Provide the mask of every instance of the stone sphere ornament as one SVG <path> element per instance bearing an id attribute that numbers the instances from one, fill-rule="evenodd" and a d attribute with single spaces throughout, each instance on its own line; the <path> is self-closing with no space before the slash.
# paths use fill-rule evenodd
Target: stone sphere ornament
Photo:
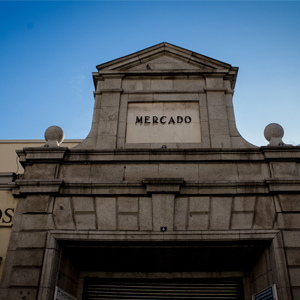
<path id="1" fill-rule="evenodd" d="M 45 139 L 47 142 L 45 146 L 46 147 L 57 147 L 63 142 L 64 138 L 64 131 L 58 126 L 51 126 L 45 130 Z"/>
<path id="2" fill-rule="evenodd" d="M 285 144 L 282 142 L 282 138 L 284 134 L 284 130 L 282 126 L 276 123 L 271 123 L 265 127 L 264 133 L 264 137 L 269 141 L 269 145 L 267 146 L 282 146 Z"/>

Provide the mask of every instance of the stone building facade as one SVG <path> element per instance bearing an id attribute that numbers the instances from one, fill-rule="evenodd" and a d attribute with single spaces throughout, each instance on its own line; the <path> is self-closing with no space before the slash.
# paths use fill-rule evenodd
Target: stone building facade
<path id="1" fill-rule="evenodd" d="M 61 131 L 50 127 L 45 147 L 27 147 L 17 152 L 26 171 L 9 186 L 18 203 L 1 285 L 0 299 L 12 300 L 53 299 L 56 285 L 78 299 L 123 299 L 127 297 L 138 299 L 155 299 L 162 295 L 174 299 L 192 299 L 201 295 L 202 299 L 250 299 L 253 295 L 275 283 L 279 300 L 300 300 L 300 205 L 299 168 L 300 148 L 282 144 L 279 127 L 274 125 L 265 134 L 270 142 L 269 146 L 257 147 L 244 140 L 236 129 L 232 101 L 238 69 L 227 64 L 167 43 L 162 43 L 133 54 L 97 66 L 98 72 L 93 74 L 95 86 L 95 105 L 91 131 L 85 140 L 73 148 L 59 147 Z"/>

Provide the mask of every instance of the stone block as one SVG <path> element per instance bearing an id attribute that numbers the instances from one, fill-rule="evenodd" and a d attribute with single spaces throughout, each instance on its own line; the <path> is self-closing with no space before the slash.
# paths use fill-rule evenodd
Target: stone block
<path id="1" fill-rule="evenodd" d="M 292 290 L 293 300 L 300 300 L 300 288 L 292 288 Z"/>
<path id="2" fill-rule="evenodd" d="M 37 288 L 31 288 L 19 287 L 21 288 L 17 288 L 11 289 L 8 291 L 8 293 L 4 299 L 7 300 L 36 300 L 37 294 Z M 0 295 L 0 299 L 2 299 L 1 297 Z"/>
<path id="3" fill-rule="evenodd" d="M 253 224 L 253 218 L 254 214 L 252 213 L 233 213 L 232 216 L 231 225 L 231 229 L 241 230 L 244 229 L 251 229 Z"/>
<path id="4" fill-rule="evenodd" d="M 292 286 L 295 287 L 300 287 L 300 268 L 289 268 L 290 281 Z"/>
<path id="5" fill-rule="evenodd" d="M 269 229 L 273 228 L 273 226 L 275 218 L 276 213 L 274 204 L 273 197 L 257 197 L 256 209 L 255 211 L 254 224 L 253 229 Z"/>
<path id="6" fill-rule="evenodd" d="M 227 110 L 225 106 L 221 106 L 209 105 L 208 108 L 209 119 L 211 120 L 227 120 L 228 118 L 227 114 Z M 226 126 L 228 122 L 226 121 Z"/>
<path id="7" fill-rule="evenodd" d="M 41 272 L 39 268 L 14 268 L 12 271 L 11 279 L 10 284 L 12 286 L 16 286 L 29 287 L 38 286 L 39 283 L 40 273 Z"/>
<path id="8" fill-rule="evenodd" d="M 209 216 L 208 214 L 194 213 L 189 213 L 188 220 L 188 230 L 207 230 L 208 228 L 209 220 Z"/>
<path id="9" fill-rule="evenodd" d="M 123 180 L 124 166 L 122 165 L 112 164 L 114 165 L 106 164 L 101 164 L 103 165 L 96 164 L 92 164 L 91 169 L 90 176 L 91 180 L 98 182 L 122 182 Z"/>
<path id="10" fill-rule="evenodd" d="M 139 181 L 145 178 L 155 178 L 159 177 L 158 168 L 158 164 L 154 163 L 152 164 L 142 164 L 144 165 L 138 164 L 127 164 L 125 170 L 125 180 L 128 181 Z"/>
<path id="11" fill-rule="evenodd" d="M 116 136 L 114 135 L 109 135 L 103 136 L 99 135 L 97 136 L 96 149 L 115 149 L 116 145 Z"/>
<path id="12" fill-rule="evenodd" d="M 139 200 L 139 227 L 141 231 L 146 230 L 152 230 L 153 226 L 152 225 L 152 199 L 149 197 L 140 197 Z"/>
<path id="13" fill-rule="evenodd" d="M 96 205 L 97 219 L 98 229 L 101 230 L 115 230 L 117 229 L 116 208 L 116 198 L 104 197 L 98 197 L 94 200 L 96 200 Z"/>
<path id="14" fill-rule="evenodd" d="M 94 198 L 92 197 L 72 197 L 73 204 L 73 208 L 75 212 L 93 212 L 95 211 L 94 202 Z"/>
<path id="15" fill-rule="evenodd" d="M 239 132 L 238 131 L 236 127 L 236 125 L 235 121 L 228 121 L 230 134 L 231 137 L 237 137 L 241 140 L 244 140 L 241 137 Z"/>
<path id="16" fill-rule="evenodd" d="M 182 164 L 174 164 L 176 163 L 168 164 L 163 163 L 158 165 L 158 176 L 162 178 L 184 178 L 184 180 L 195 180 L 199 177 L 198 172 L 198 165 L 189 163 L 191 164 L 186 163 Z"/>
<path id="17" fill-rule="evenodd" d="M 24 174 L 25 175 L 25 179 L 54 179 L 55 177 L 56 168 L 56 164 L 33 164 L 29 169 L 27 172 L 27 167 Z"/>
<path id="18" fill-rule="evenodd" d="M 22 220 L 22 226 L 23 230 L 43 230 L 54 229 L 54 225 L 52 215 L 50 214 L 24 214 Z"/>
<path id="19" fill-rule="evenodd" d="M 224 92 L 220 92 L 216 91 L 217 92 L 211 91 L 206 91 L 207 102 L 207 106 L 213 105 L 214 106 L 224 106 L 226 109 L 226 103 L 224 97 Z"/>
<path id="20" fill-rule="evenodd" d="M 118 121 L 124 123 L 126 123 L 127 119 L 127 103 L 126 106 L 120 106 L 119 113 Z"/>
<path id="21" fill-rule="evenodd" d="M 210 135 L 211 141 L 211 148 L 231 148 L 231 140 L 229 136 L 229 134 L 223 135 L 216 134 L 212 134 Z"/>
<path id="22" fill-rule="evenodd" d="M 99 85 L 101 86 L 101 90 L 104 89 L 120 89 L 122 85 L 122 78 L 105 77 L 105 80 L 100 82 L 102 83 Z"/>
<path id="23" fill-rule="evenodd" d="M 252 163 L 248 162 L 250 163 L 239 163 L 238 166 L 239 180 L 243 181 L 250 180 L 264 180 L 269 177 L 269 173 L 268 166 L 262 164 Z"/>
<path id="24" fill-rule="evenodd" d="M 138 215 L 136 214 L 119 214 L 118 217 L 118 224 L 119 230 L 138 230 Z"/>
<path id="25" fill-rule="evenodd" d="M 278 195 L 281 208 L 283 212 L 300 212 L 300 195 L 298 194 L 280 194 Z"/>
<path id="26" fill-rule="evenodd" d="M 102 96 L 102 107 L 119 107 L 120 99 L 120 93 L 103 93 Z"/>
<path id="27" fill-rule="evenodd" d="M 289 266 L 299 266 L 300 268 L 300 248 L 298 249 L 286 249 L 286 252 L 287 262 Z"/>
<path id="28" fill-rule="evenodd" d="M 117 149 L 124 149 L 125 147 L 125 138 L 117 138 Z"/>
<path id="29" fill-rule="evenodd" d="M 234 204 L 233 209 L 235 212 L 239 212 L 254 211 L 255 204 L 256 198 L 257 197 L 234 197 Z"/>
<path id="30" fill-rule="evenodd" d="M 207 164 L 202 163 L 204 164 L 199 164 L 199 180 L 202 181 L 232 181 L 238 180 L 238 176 L 237 167 L 236 165 L 228 164 L 225 163 L 221 164 L 213 163 Z"/>
<path id="31" fill-rule="evenodd" d="M 208 117 L 207 108 L 206 106 L 201 106 L 201 103 L 200 106 L 200 114 L 201 126 L 203 122 L 207 122 L 209 121 Z"/>
<path id="32" fill-rule="evenodd" d="M 118 197 L 118 211 L 121 212 L 138 212 L 138 197 Z"/>
<path id="33" fill-rule="evenodd" d="M 13 232 L 12 233 L 11 228 L 2 228 L 1 230 L 6 237 L 4 241 L 4 239 L 2 239 L 2 245 L 8 244 L 8 250 L 10 250 L 12 251 L 17 249 L 18 245 L 18 232 Z M 9 235 L 10 233 L 10 237 Z"/>
<path id="34" fill-rule="evenodd" d="M 190 79 L 189 80 L 185 79 L 176 79 L 178 80 L 174 80 L 173 83 L 174 90 L 182 91 L 186 91 L 190 92 L 193 91 L 197 91 L 202 90 L 205 86 L 205 82 L 204 80 Z"/>
<path id="35" fill-rule="evenodd" d="M 150 83 L 150 89 L 153 91 L 160 91 L 173 90 L 173 80 L 151 80 Z"/>
<path id="36" fill-rule="evenodd" d="M 299 173 L 297 163 L 295 162 L 272 162 L 273 175 L 275 179 L 284 178 L 297 178 L 299 177 Z"/>
<path id="37" fill-rule="evenodd" d="M 175 198 L 175 204 L 174 223 L 174 230 L 186 230 L 187 228 L 187 223 L 188 203 L 188 198 L 178 197 L 179 198 Z"/>
<path id="38" fill-rule="evenodd" d="M 56 229 L 75 229 L 75 226 L 73 218 L 73 211 L 71 203 L 71 198 L 69 197 L 56 197 L 53 212 L 53 216 L 56 227 Z"/>
<path id="39" fill-rule="evenodd" d="M 212 135 L 221 136 L 225 136 L 229 137 L 229 131 L 228 122 L 225 118 L 225 120 L 210 120 L 209 124 L 210 126 L 210 132 Z"/>
<path id="40" fill-rule="evenodd" d="M 153 212 L 153 230 L 156 231 L 160 231 L 161 227 L 167 227 L 169 231 L 173 230 L 173 225 L 174 203 L 174 194 L 153 194 L 152 196 Z"/>
<path id="41" fill-rule="evenodd" d="M 278 213 L 277 215 L 277 219 L 275 223 L 275 228 L 290 229 L 300 229 L 300 214 L 298 213 L 293 214 L 289 213 Z"/>
<path id="42" fill-rule="evenodd" d="M 46 212 L 48 207 L 49 201 L 49 195 L 28 195 L 25 201 L 25 212 L 29 213 L 32 212 Z"/>
<path id="43" fill-rule="evenodd" d="M 19 249 L 14 252 L 14 263 L 13 261 L 14 266 L 20 266 L 25 267 L 23 266 L 33 267 L 42 266 L 43 261 L 44 251 L 43 249 Z"/>
<path id="44" fill-rule="evenodd" d="M 119 113 L 119 107 L 114 106 L 110 106 L 108 107 L 101 107 L 100 112 L 100 120 L 103 121 L 109 122 L 114 121 L 118 121 Z"/>
<path id="45" fill-rule="evenodd" d="M 46 244 L 46 237 L 47 233 L 45 232 L 19 232 L 18 235 L 18 247 L 21 248 L 44 248 Z"/>
<path id="46" fill-rule="evenodd" d="M 86 178 L 87 179 L 90 177 L 91 167 L 90 165 L 76 164 L 72 164 L 74 165 L 63 165 L 60 167 L 59 178 L 63 178 L 65 180 L 78 181 L 82 181 L 82 178 Z"/>
<path id="47" fill-rule="evenodd" d="M 98 134 L 98 135 L 102 136 L 109 135 L 116 136 L 117 134 L 117 129 L 118 125 L 117 121 L 100 121 L 98 127 L 99 125 Z"/>
<path id="48" fill-rule="evenodd" d="M 223 78 L 218 78 L 210 77 L 212 78 L 207 77 L 205 78 L 206 80 L 206 87 L 209 88 L 223 88 Z"/>
<path id="49" fill-rule="evenodd" d="M 135 80 L 134 79 L 128 80 L 124 79 L 122 82 L 122 87 L 124 91 L 132 92 L 133 91 L 145 91 L 150 90 L 150 80 L 146 79 L 140 80 L 141 79 Z"/>
<path id="50" fill-rule="evenodd" d="M 227 230 L 229 229 L 231 213 L 232 202 L 232 198 L 230 197 L 226 198 L 216 197 L 212 197 L 211 200 L 211 206 L 210 225 L 210 229 L 215 230 Z"/>
<path id="51" fill-rule="evenodd" d="M 126 122 L 119 122 L 118 127 L 118 138 L 122 138 L 120 137 L 125 138 L 126 136 Z"/>
<path id="52" fill-rule="evenodd" d="M 300 249 L 300 231 L 284 231 L 283 234 L 284 243 L 285 247 L 299 247 Z"/>
<path id="53" fill-rule="evenodd" d="M 208 197 L 189 197 L 189 211 L 192 212 L 208 212 L 210 208 L 210 198 Z"/>
<path id="54" fill-rule="evenodd" d="M 95 230 L 96 228 L 96 218 L 95 214 L 91 214 L 87 213 L 82 214 L 77 213 L 75 216 L 76 228 L 79 230 Z"/>

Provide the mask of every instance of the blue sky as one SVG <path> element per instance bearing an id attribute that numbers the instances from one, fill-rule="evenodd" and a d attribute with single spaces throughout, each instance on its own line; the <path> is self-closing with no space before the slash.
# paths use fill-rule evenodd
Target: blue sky
<path id="1" fill-rule="evenodd" d="M 43 139 L 45 130 L 52 125 L 59 125 L 65 132 L 65 138 L 85 138 L 90 130 L 94 105 L 92 73 L 96 71 L 96 65 L 124 56 L 162 42 L 167 42 L 236 66 L 240 68 L 233 100 L 237 126 L 242 136 L 250 142 L 259 146 L 268 144 L 263 135 L 264 127 L 270 123 L 280 123 L 285 130 L 284 143 L 300 145 L 300 13 L 300 1 L 65 1 L 0 1 L 0 139 Z"/>

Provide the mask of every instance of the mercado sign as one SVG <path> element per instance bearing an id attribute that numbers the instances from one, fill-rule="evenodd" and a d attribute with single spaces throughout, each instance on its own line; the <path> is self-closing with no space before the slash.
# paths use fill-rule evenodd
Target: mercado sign
<path id="1" fill-rule="evenodd" d="M 276 287 L 275 283 L 274 285 L 270 286 L 267 288 L 252 296 L 252 300 L 278 300 L 276 288 Z"/>
<path id="2" fill-rule="evenodd" d="M 199 102 L 173 102 L 165 101 L 167 102 L 135 103 L 129 103 L 128 106 L 126 133 L 126 143 L 200 143 L 201 141 L 199 106 Z"/>

